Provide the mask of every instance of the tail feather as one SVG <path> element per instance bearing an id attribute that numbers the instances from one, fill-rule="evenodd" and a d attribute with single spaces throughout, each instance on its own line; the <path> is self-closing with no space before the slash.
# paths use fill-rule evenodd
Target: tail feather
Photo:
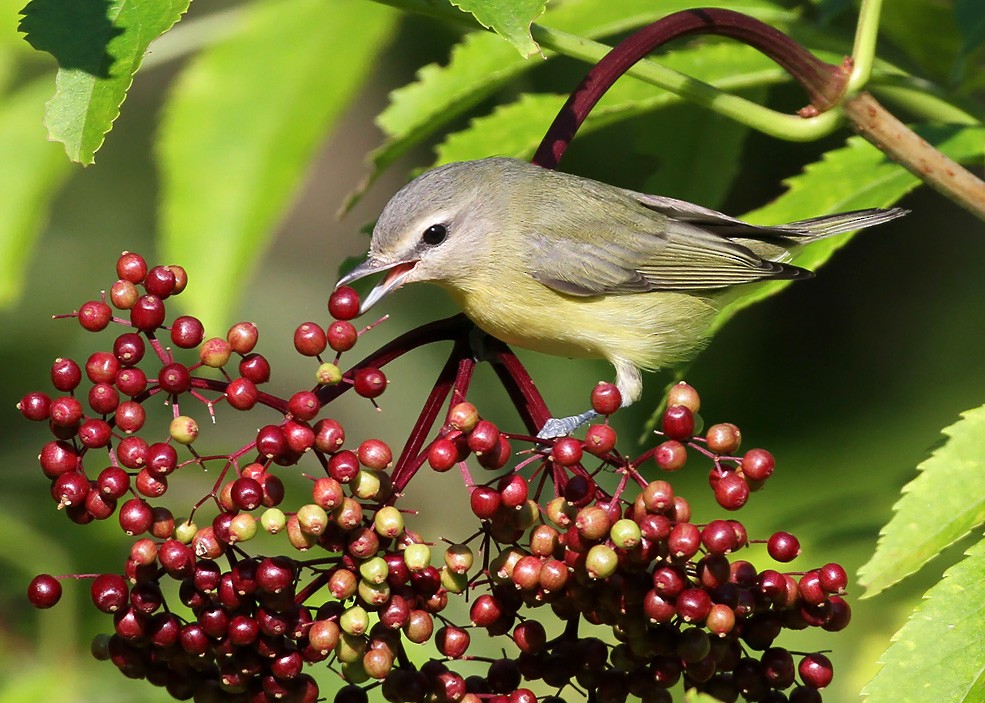
<path id="1" fill-rule="evenodd" d="M 786 231 L 795 236 L 808 236 L 807 242 L 830 236 L 882 224 L 908 214 L 908 210 L 901 208 L 882 209 L 878 208 L 869 208 L 806 219 L 773 228 Z"/>

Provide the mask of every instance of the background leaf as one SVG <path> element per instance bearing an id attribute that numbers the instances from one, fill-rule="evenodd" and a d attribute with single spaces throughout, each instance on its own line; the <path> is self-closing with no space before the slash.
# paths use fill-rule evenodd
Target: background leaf
<path id="1" fill-rule="evenodd" d="M 187 9 L 190 0 L 160 0 L 153 2 L 141 2 L 137 0 L 94 0 L 90 2 L 78 2 L 74 0 L 33 0 L 25 7 L 20 29 L 27 34 L 26 39 L 35 49 L 51 53 L 59 63 L 54 97 L 48 102 L 45 121 L 51 139 L 62 142 L 70 159 L 89 165 L 117 116 L 128 89 L 150 43 L 173 26 Z"/>
<path id="2" fill-rule="evenodd" d="M 893 643 L 882 657 L 883 668 L 862 691 L 869 703 L 979 703 L 985 699 L 985 617 L 985 542 L 980 542 L 967 551 L 967 558 L 947 571 L 942 580 L 927 592 L 925 601 L 919 605 L 903 628 L 893 638 Z M 981 441 L 977 441 L 978 455 L 981 456 Z M 944 497 L 941 493 L 933 492 L 935 499 Z M 980 423 L 977 428 L 980 440 L 982 431 Z M 971 487 L 961 487 L 959 491 L 969 491 Z M 950 428 L 962 432 L 957 426 Z"/>
<path id="3" fill-rule="evenodd" d="M 867 207 L 889 207 L 921 183 L 917 178 L 891 161 L 880 151 L 860 137 L 850 137 L 844 147 L 825 153 L 820 161 L 805 166 L 803 173 L 784 181 L 787 191 L 770 204 L 747 213 L 741 218 L 756 224 L 779 224 L 809 217 Z M 979 159 L 985 144 L 985 130 L 978 128 L 925 127 L 917 131 L 949 157 L 961 163 Z M 712 333 L 719 329 L 737 312 L 785 288 L 790 281 L 775 281 L 753 287 L 723 308 L 712 327 Z M 847 234 L 821 240 L 795 254 L 792 263 L 811 270 L 817 269 L 854 236 Z"/>
<path id="4" fill-rule="evenodd" d="M 370 154 L 371 172 L 343 206 L 347 210 L 379 175 L 402 154 L 481 102 L 511 79 L 545 62 L 525 61 L 494 35 L 482 32 L 468 33 L 453 49 L 447 65 L 430 64 L 421 68 L 416 81 L 391 92 L 389 104 L 377 118 L 377 123 L 384 135 L 384 143 Z M 670 0 L 657 4 L 643 0 L 571 0 L 547 11 L 541 24 L 589 38 L 602 37 L 636 28 L 673 12 L 703 5 L 697 0 Z M 733 9 L 750 14 L 777 27 L 782 27 L 796 17 L 795 13 L 761 0 L 740 0 L 729 6 Z M 524 130 L 530 123 L 517 121 L 514 126 Z M 545 59 L 554 58 L 553 52 L 545 52 Z M 547 122 L 538 130 L 546 129 Z M 508 153 L 508 149 L 496 153 Z"/>
<path id="5" fill-rule="evenodd" d="M 525 58 L 539 52 L 540 48 L 530 35 L 530 24 L 543 14 L 546 4 L 544 0 L 451 0 L 452 4 L 473 15 L 482 26 L 491 29 L 511 43 Z"/>
<path id="6" fill-rule="evenodd" d="M 0 168 L 0 306 L 8 305 L 18 297 L 27 271 L 26 265 L 52 200 L 72 168 L 58 146 L 44 139 L 44 130 L 40 122 L 44 101 L 50 91 L 50 78 L 46 76 L 22 87 L 16 93 L 5 95 L 0 103 L 0 164 L 17 164 L 17 168 Z"/>
<path id="7" fill-rule="evenodd" d="M 253 272 L 262 258 L 269 231 L 282 218 L 313 156 L 365 78 L 393 26 L 395 14 L 387 8 L 354 0 L 266 0 L 244 7 L 239 32 L 200 54 L 179 79 L 162 124 L 159 148 L 163 195 L 161 211 L 162 244 L 167 260 L 184 262 L 197 285 L 182 297 L 210 329 L 226 324 L 239 287 Z"/>
<path id="8" fill-rule="evenodd" d="M 866 596 L 874 595 L 912 573 L 985 521 L 985 406 L 962 414 L 962 419 L 942 431 L 948 440 L 918 467 L 919 475 L 903 488 L 903 495 L 895 506 L 893 519 L 881 529 L 879 542 L 875 553 L 859 574 L 860 583 L 867 588 Z"/>

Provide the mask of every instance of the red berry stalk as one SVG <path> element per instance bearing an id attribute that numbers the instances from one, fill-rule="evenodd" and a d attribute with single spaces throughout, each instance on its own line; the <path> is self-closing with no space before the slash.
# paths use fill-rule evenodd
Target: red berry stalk
<path id="1" fill-rule="evenodd" d="M 634 459 L 621 454 L 608 418 L 622 403 L 613 384 L 591 388 L 591 404 L 605 419 L 578 436 L 541 441 L 532 436 L 551 414 L 519 361 L 503 343 L 490 341 L 491 360 L 524 425 L 519 432 L 499 428 L 470 400 L 474 358 L 468 343 L 472 325 L 461 315 L 412 330 L 348 367 L 342 362 L 364 335 L 347 320 L 359 309 L 355 292 L 341 288 L 329 301 L 330 320 L 300 323 L 293 336 L 298 354 L 312 359 L 313 385 L 284 398 L 260 390 L 273 373 L 259 346 L 259 327 L 246 321 L 211 339 L 193 316 L 167 321 L 167 301 L 188 283 L 180 267 L 149 267 L 140 256 L 122 255 L 110 301 L 90 301 L 71 314 L 88 331 L 120 330 L 84 362 L 58 358 L 50 370 L 52 392 L 28 392 L 18 405 L 25 418 L 47 424 L 51 437 L 38 456 L 55 508 L 79 525 L 115 516 L 130 545 L 118 573 L 73 576 L 90 579 L 93 606 L 112 617 L 111 632 L 92 643 L 95 656 L 112 661 L 126 676 L 165 686 L 177 700 L 314 701 L 330 691 L 334 701 L 385 700 L 523 701 L 571 699 L 586 691 L 590 700 L 624 699 L 666 700 L 678 683 L 728 700 L 785 695 L 794 701 L 815 701 L 831 676 L 831 664 L 821 653 L 796 657 L 775 642 L 786 628 L 843 629 L 851 616 L 843 595 L 848 576 L 836 563 L 804 572 L 760 571 L 736 555 L 753 544 L 741 522 L 722 517 L 700 522 L 666 476 L 702 461 L 718 504 L 734 512 L 773 474 L 774 458 L 762 448 L 740 452 L 741 431 L 728 422 L 700 431 L 700 396 L 686 383 L 673 387 L 655 445 Z M 398 456 L 379 438 L 351 438 L 329 405 L 350 387 L 374 404 L 389 385 L 380 367 L 425 344 L 456 341 Z M 475 521 L 440 535 L 419 535 L 403 491 L 425 466 L 434 471 L 458 471 Z M 172 486 L 207 468 L 217 477 L 210 491 L 190 505 L 173 499 Z M 62 593 L 59 579 L 41 574 L 29 586 L 29 600 L 38 607 L 52 607 Z M 767 553 L 784 564 L 799 555 L 799 542 L 779 531 L 767 540 Z M 252 412 L 259 431 L 240 439 L 222 423 L 233 412 Z M 194 449 L 200 432 L 221 437 L 229 451 L 206 455 Z M 445 610 L 456 597 L 469 600 L 469 621 L 456 623 Z M 328 667 L 345 681 L 325 691 L 311 669 Z M 252 540 L 262 530 L 280 537 L 279 547 L 255 551 Z M 441 657 L 424 661 L 410 650 L 433 640 Z M 305 491 L 287 490 L 292 473 L 309 477 Z M 500 651 L 503 657 L 489 661 L 473 651 Z M 476 637 L 496 643 L 476 650 Z"/>

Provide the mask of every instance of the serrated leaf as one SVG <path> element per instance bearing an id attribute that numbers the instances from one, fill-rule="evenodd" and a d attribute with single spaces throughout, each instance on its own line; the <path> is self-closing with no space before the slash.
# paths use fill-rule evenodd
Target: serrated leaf
<path id="1" fill-rule="evenodd" d="M 868 703 L 982 703 L 985 699 L 985 604 L 985 542 L 979 542 L 966 552 L 966 558 L 945 572 L 943 579 L 930 589 L 909 620 L 893 638 L 893 643 L 880 659 L 884 666 L 862 692 Z M 970 489 L 962 486 L 962 492 Z"/>
<path id="2" fill-rule="evenodd" d="M 164 116 L 158 147 L 163 195 L 161 211 L 162 247 L 167 260 L 181 260 L 188 270 L 192 284 L 183 296 L 210 329 L 226 323 L 237 295 L 256 268 L 276 225 L 289 205 L 314 154 L 365 79 L 397 18 L 389 8 L 353 0 L 265 0 L 243 7 L 238 31 L 200 54 L 179 78 Z"/>
<path id="3" fill-rule="evenodd" d="M 528 57 L 539 52 L 540 48 L 530 35 L 530 25 L 543 14 L 546 6 L 545 0 L 450 0 L 453 5 L 470 14 L 483 26 L 494 31 L 510 42 L 523 57 Z"/>
<path id="4" fill-rule="evenodd" d="M 44 129 L 40 123 L 45 99 L 50 93 L 50 76 L 45 76 L 4 97 L 0 104 L 0 164 L 16 164 L 16 168 L 0 168 L 0 306 L 8 305 L 19 296 L 27 270 L 27 263 L 37 239 L 50 202 L 72 169 L 58 145 L 44 139 Z"/>
<path id="5" fill-rule="evenodd" d="M 543 63 L 539 61 L 525 61 L 508 45 L 495 36 L 484 32 L 469 33 L 453 50 L 447 65 L 429 64 L 418 71 L 417 80 L 392 92 L 389 104 L 377 118 L 377 124 L 385 135 L 384 143 L 370 154 L 371 171 L 362 184 L 352 193 L 343 207 L 349 209 L 383 171 L 406 151 L 485 99 L 505 83 L 525 71 Z M 541 24 L 591 39 L 631 30 L 672 12 L 704 5 L 698 0 L 667 0 L 658 4 L 647 0 L 573 0 L 548 9 Z M 749 14 L 772 25 L 781 27 L 795 18 L 795 13 L 763 0 L 742 0 L 730 4 L 731 9 Z M 545 58 L 553 59 L 553 52 L 545 52 Z"/>
<path id="6" fill-rule="evenodd" d="M 778 224 L 821 215 L 861 208 L 890 206 L 922 183 L 919 179 L 890 160 L 874 146 L 860 137 L 850 137 L 845 146 L 825 153 L 820 160 L 805 167 L 802 173 L 784 181 L 787 191 L 770 204 L 745 214 L 742 218 L 754 224 Z M 952 159 L 963 162 L 979 159 L 985 145 L 985 130 L 979 127 L 938 127 L 926 126 L 915 131 Z M 774 281 L 743 290 L 738 297 L 722 309 L 711 328 L 712 334 L 720 328 L 738 311 L 778 292 L 789 285 L 790 281 Z M 791 261 L 796 265 L 813 270 L 821 266 L 840 248 L 849 242 L 853 235 L 845 234 L 821 240 L 798 252 Z"/>
<path id="7" fill-rule="evenodd" d="M 437 158 L 434 165 L 495 155 L 503 155 L 524 158 L 532 155 L 554 117 L 568 96 L 524 93 L 518 101 L 497 108 L 492 114 L 474 119 L 466 129 L 451 135 L 436 148 Z M 686 72 L 722 89 L 735 90 L 789 80 L 789 76 L 758 51 L 744 45 L 721 43 L 670 52 L 661 57 L 661 63 L 676 70 Z M 631 77 L 626 77 L 614 84 L 591 113 L 578 134 L 586 134 L 617 121 L 682 102 L 679 96 Z"/>
<path id="8" fill-rule="evenodd" d="M 913 573 L 936 556 L 945 548 L 985 522 L 985 406 L 962 413 L 962 419 L 942 431 L 947 441 L 917 467 L 919 474 L 903 488 L 903 495 L 894 507 L 893 518 L 881 531 L 875 554 L 859 571 L 859 581 L 866 589 L 866 596 L 873 595 Z"/>
<path id="9" fill-rule="evenodd" d="M 58 62 L 55 94 L 48 103 L 44 121 L 51 139 L 64 143 L 69 158 L 85 165 L 90 164 L 118 115 L 128 89 L 150 43 L 173 26 L 188 8 L 190 0 L 158 0 L 154 2 L 141 2 L 137 0 L 110 0 L 103 2 L 80 2 L 76 0 L 32 0 L 25 8 L 19 29 L 27 34 L 26 39 L 35 49 L 52 54 Z"/>

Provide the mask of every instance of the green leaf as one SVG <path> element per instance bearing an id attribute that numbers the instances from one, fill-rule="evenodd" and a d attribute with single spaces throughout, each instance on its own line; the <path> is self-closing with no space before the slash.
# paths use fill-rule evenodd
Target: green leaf
<path id="1" fill-rule="evenodd" d="M 894 507 L 894 517 L 882 530 L 875 554 L 860 570 L 860 583 L 866 587 L 866 596 L 873 595 L 913 573 L 949 546 L 985 521 L 985 406 L 963 413 L 961 420 L 942 431 L 947 441 L 918 467 L 919 475 L 903 488 L 903 495 Z"/>
<path id="2" fill-rule="evenodd" d="M 385 135 L 384 143 L 370 154 L 371 173 L 349 198 L 343 209 L 349 209 L 385 169 L 409 149 L 482 101 L 508 81 L 526 71 L 541 65 L 544 61 L 525 61 L 509 46 L 494 35 L 484 32 L 469 33 L 453 50 L 447 65 L 430 64 L 420 69 L 416 81 L 391 92 L 389 106 L 377 117 L 377 124 Z M 704 5 L 698 0 L 668 0 L 658 3 L 647 0 L 571 0 L 548 10 L 541 24 L 591 39 L 631 30 L 674 12 Z M 795 19 L 796 14 L 764 0 L 742 0 L 730 4 L 730 8 L 749 14 L 780 28 Z M 553 59 L 553 52 L 545 52 L 545 58 Z"/>
<path id="3" fill-rule="evenodd" d="M 803 173 L 783 181 L 788 190 L 770 204 L 746 214 L 742 219 L 758 224 L 778 224 L 830 213 L 869 207 L 888 207 L 921 184 L 920 180 L 890 160 L 875 147 L 860 137 L 850 137 L 844 147 L 827 152 L 820 160 L 805 167 Z M 985 131 L 980 127 L 923 127 L 916 130 L 933 145 L 954 160 L 964 162 L 979 159 L 985 145 Z M 777 293 L 788 285 L 790 281 L 775 281 L 739 290 L 739 296 L 722 309 L 711 329 L 712 334 L 720 328 L 740 310 Z M 821 266 L 840 248 L 849 242 L 853 235 L 845 234 L 820 240 L 794 255 L 791 263 L 813 270 Z"/>
<path id="4" fill-rule="evenodd" d="M 566 95 L 524 94 L 518 101 L 499 107 L 489 115 L 475 118 L 465 130 L 452 134 L 436 148 L 437 157 L 436 164 L 486 157 L 494 150 L 495 154 L 525 158 L 532 155 L 554 117 L 564 103 Z M 789 80 L 789 76 L 763 55 L 748 46 L 734 43 L 718 43 L 670 52 L 661 57 L 661 63 L 677 70 L 686 72 L 722 89 L 733 90 L 776 83 Z M 683 102 L 679 96 L 631 77 L 626 77 L 614 84 L 591 113 L 578 134 L 586 134 L 620 120 Z"/>
<path id="5" fill-rule="evenodd" d="M 962 40 L 962 54 L 967 55 L 985 42 L 985 4 L 977 0 L 955 0 L 954 7 L 954 14 Z"/>
<path id="6" fill-rule="evenodd" d="M 121 105 L 150 43 L 173 26 L 187 9 L 190 0 L 158 0 L 154 2 L 141 2 L 137 0 L 106 0 L 83 2 L 76 0 L 31 0 L 24 10 L 19 29 L 27 34 L 26 39 L 35 49 L 53 54 L 59 65 L 54 96 L 47 104 L 45 122 L 51 139 L 62 142 L 70 159 L 86 165 L 90 164 L 119 113 Z"/>
<path id="7" fill-rule="evenodd" d="M 17 166 L 0 169 L 0 305 L 9 305 L 21 292 L 27 269 L 27 261 L 39 236 L 49 203 L 71 171 L 71 164 L 64 158 L 62 149 L 45 139 L 41 119 L 45 99 L 50 93 L 50 76 L 45 76 L 5 96 L 0 104 L 0 163 Z"/>
<path id="8" fill-rule="evenodd" d="M 967 551 L 967 558 L 946 571 L 944 578 L 929 590 L 906 624 L 893 638 L 893 643 L 880 659 L 884 667 L 862 691 L 868 703 L 980 703 L 985 700 L 985 605 L 985 542 L 980 542 Z M 924 501 L 925 507 L 944 495 L 935 493 L 933 500 Z M 971 488 L 963 486 L 957 490 L 965 494 Z M 980 456 L 982 442 L 978 442 Z"/>
<path id="9" fill-rule="evenodd" d="M 464 11 L 472 14 L 481 25 L 492 30 L 510 42 L 525 58 L 539 52 L 540 48 L 530 35 L 530 24 L 543 14 L 546 6 L 545 0 L 451 0 L 452 4 Z"/>
<path id="10" fill-rule="evenodd" d="M 167 260 L 180 261 L 188 268 L 191 284 L 183 297 L 209 329 L 227 324 L 237 296 L 258 265 L 275 227 L 290 204 L 312 158 L 371 69 L 375 57 L 394 27 L 395 13 L 382 6 L 350 0 L 265 0 L 243 7 L 238 31 L 199 55 L 179 78 L 164 116 L 158 146 L 163 195 L 161 210 L 162 246 Z"/>

